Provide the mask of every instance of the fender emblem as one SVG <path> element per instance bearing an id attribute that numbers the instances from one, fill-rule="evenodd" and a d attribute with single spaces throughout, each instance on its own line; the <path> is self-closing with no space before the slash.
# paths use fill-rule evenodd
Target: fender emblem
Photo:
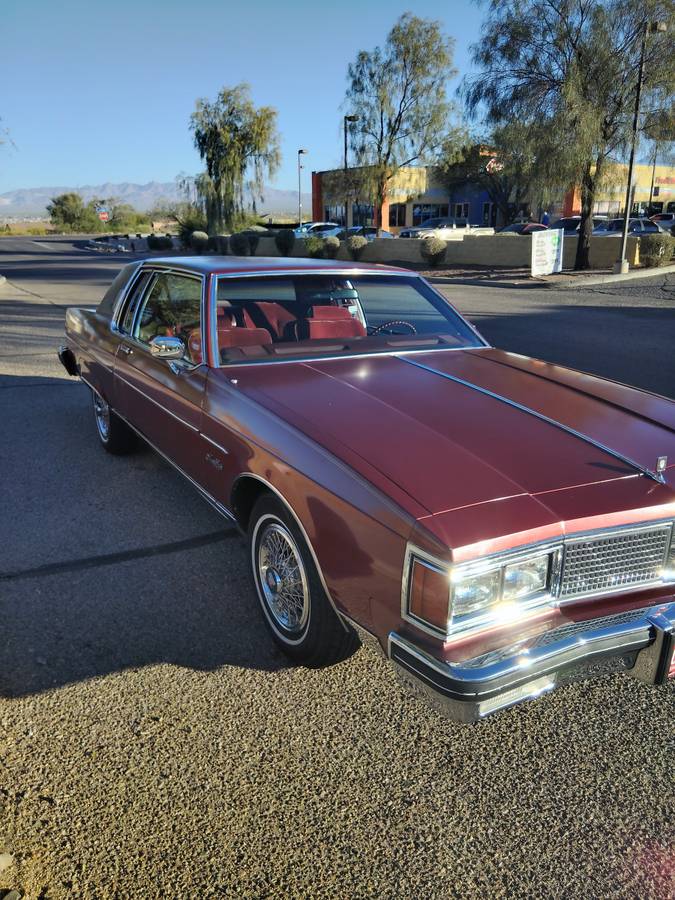
<path id="1" fill-rule="evenodd" d="M 657 458 L 656 469 L 657 474 L 662 475 L 665 471 L 667 466 L 668 460 L 668 456 L 661 456 Z"/>
<path id="2" fill-rule="evenodd" d="M 223 464 L 221 460 L 216 456 L 209 452 L 207 452 L 206 457 L 206 461 L 213 465 L 215 469 L 222 470 L 223 468 Z"/>

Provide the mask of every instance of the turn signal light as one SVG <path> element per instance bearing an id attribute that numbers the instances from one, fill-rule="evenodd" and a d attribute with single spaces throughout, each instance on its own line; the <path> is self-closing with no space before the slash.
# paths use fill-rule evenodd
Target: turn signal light
<path id="1" fill-rule="evenodd" d="M 410 575 L 408 602 L 409 612 L 415 617 L 436 627 L 444 632 L 447 627 L 449 612 L 450 584 L 448 573 L 436 569 L 414 558 Z"/>

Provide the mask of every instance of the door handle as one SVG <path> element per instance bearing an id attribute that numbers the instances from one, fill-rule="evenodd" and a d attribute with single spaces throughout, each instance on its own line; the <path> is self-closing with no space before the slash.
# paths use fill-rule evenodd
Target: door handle
<path id="1" fill-rule="evenodd" d="M 133 349 L 127 345 L 121 344 L 119 348 L 121 352 L 125 353 L 127 355 L 132 355 L 133 353 Z"/>

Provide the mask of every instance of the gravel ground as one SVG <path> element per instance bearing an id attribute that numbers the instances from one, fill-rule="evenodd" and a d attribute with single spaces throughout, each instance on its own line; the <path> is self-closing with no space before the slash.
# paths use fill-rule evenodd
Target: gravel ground
<path id="1" fill-rule="evenodd" d="M 343 664 L 321 671 L 289 667 L 268 638 L 256 611 L 239 541 L 181 479 L 149 450 L 127 459 L 108 457 L 97 447 L 85 388 L 64 379 L 53 355 L 67 302 L 92 302 L 120 261 L 87 257 L 63 246 L 30 252 L 18 242 L 0 263 L 10 282 L 0 289 L 0 373 L 2 496 L 0 526 L 0 892 L 14 888 L 28 898 L 191 897 L 434 897 L 669 898 L 675 895 L 675 844 L 673 686 L 655 690 L 619 675 L 569 687 L 470 727 L 449 722 L 402 692 L 388 664 L 365 647 Z M 546 330 L 546 303 L 560 307 L 557 352 L 585 355 L 586 368 L 610 367 L 623 372 L 656 382 L 659 372 L 647 363 L 648 331 L 639 322 L 630 356 L 620 341 L 624 297 L 585 297 L 611 351 L 591 356 L 587 342 L 566 346 L 567 327 L 582 333 L 588 312 L 576 296 L 461 287 L 448 290 L 502 346 L 539 345 Z M 664 318 L 653 339 L 671 348 L 675 323 Z M 662 360 L 659 386 L 664 394 L 672 373 L 672 356 Z M 650 311 L 663 305 L 643 294 L 629 302 Z"/>

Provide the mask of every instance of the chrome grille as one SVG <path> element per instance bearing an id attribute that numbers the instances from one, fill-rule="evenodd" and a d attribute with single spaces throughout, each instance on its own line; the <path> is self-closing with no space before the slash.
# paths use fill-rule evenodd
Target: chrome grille
<path id="1" fill-rule="evenodd" d="M 565 545 L 562 575 L 559 595 L 561 599 L 621 589 L 656 582 L 661 579 L 671 536 L 672 524 L 632 530 L 585 539 L 571 541 Z"/>

